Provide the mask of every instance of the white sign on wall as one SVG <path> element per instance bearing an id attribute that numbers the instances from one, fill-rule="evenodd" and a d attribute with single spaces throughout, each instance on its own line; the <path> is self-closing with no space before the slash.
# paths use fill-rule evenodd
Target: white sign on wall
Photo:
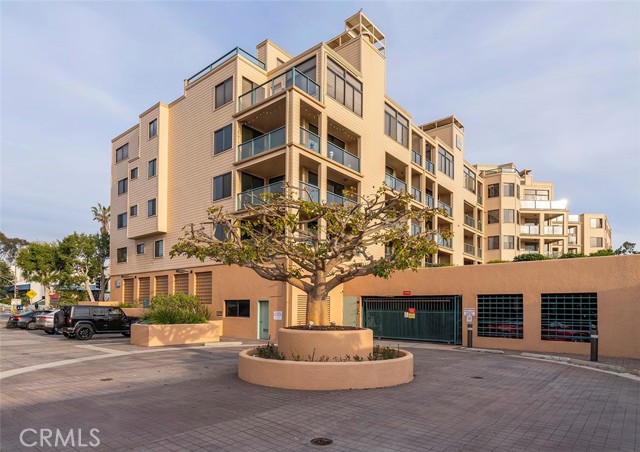
<path id="1" fill-rule="evenodd" d="M 276 320 L 282 320 L 282 311 L 274 311 L 273 314 L 273 319 Z"/>

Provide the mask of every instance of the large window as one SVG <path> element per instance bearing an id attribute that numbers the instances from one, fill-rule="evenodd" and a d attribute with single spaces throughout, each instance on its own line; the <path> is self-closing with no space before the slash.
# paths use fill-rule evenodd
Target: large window
<path id="1" fill-rule="evenodd" d="M 362 83 L 360 82 L 348 72 L 332 60 L 328 58 L 327 71 L 327 94 L 339 102 L 358 115 L 362 116 Z"/>
<path id="2" fill-rule="evenodd" d="M 218 108 L 232 101 L 233 91 L 233 78 L 231 77 L 215 87 L 215 108 Z"/>
<path id="3" fill-rule="evenodd" d="M 590 329 L 597 329 L 597 293 L 557 293 L 555 294 L 542 294 L 541 299 L 542 308 L 541 327 L 541 340 L 584 342 L 590 342 Z"/>
<path id="4" fill-rule="evenodd" d="M 549 199 L 549 191 L 547 190 L 543 190 L 525 189 L 524 192 L 524 200 L 533 200 L 548 201 Z"/>
<path id="5" fill-rule="evenodd" d="M 500 237 L 498 236 L 489 236 L 487 239 L 487 248 L 490 250 L 496 250 L 500 249 L 500 243 L 499 241 Z"/>
<path id="6" fill-rule="evenodd" d="M 499 209 L 495 209 L 497 210 L 491 210 L 487 212 L 488 224 L 494 224 L 499 223 L 500 219 L 499 218 L 500 213 Z"/>
<path id="7" fill-rule="evenodd" d="M 407 119 L 390 106 L 385 103 L 385 133 L 392 138 L 406 147 L 408 147 L 408 134 L 409 130 L 408 126 L 409 124 Z"/>
<path id="8" fill-rule="evenodd" d="M 117 263 L 123 263 L 127 262 L 127 248 L 125 247 L 123 248 L 118 248 L 117 251 Z"/>
<path id="9" fill-rule="evenodd" d="M 523 294 L 509 294 L 507 295 L 478 295 L 478 336 L 483 337 L 493 337 L 523 339 Z"/>
<path id="10" fill-rule="evenodd" d="M 232 148 L 232 125 L 230 124 L 214 132 L 214 155 L 230 149 Z"/>
<path id="11" fill-rule="evenodd" d="M 492 198 L 501 196 L 500 195 L 499 190 L 500 185 L 498 184 L 491 184 L 487 186 L 488 194 L 488 198 Z"/>
<path id="12" fill-rule="evenodd" d="M 156 215 L 156 200 L 155 198 L 148 201 L 148 217 L 151 217 Z"/>
<path id="13" fill-rule="evenodd" d="M 476 177 L 475 173 L 465 166 L 464 169 L 464 187 L 470 191 L 475 194 L 476 192 Z"/>
<path id="14" fill-rule="evenodd" d="M 118 229 L 125 228 L 127 225 L 127 213 L 117 214 L 117 227 Z"/>
<path id="15" fill-rule="evenodd" d="M 590 246 L 595 248 L 599 248 L 603 247 L 603 238 L 601 237 L 591 237 L 590 240 Z"/>
<path id="16" fill-rule="evenodd" d="M 148 177 L 150 178 L 156 176 L 157 172 L 157 159 L 154 159 L 148 162 Z"/>
<path id="17" fill-rule="evenodd" d="M 214 201 L 230 197 L 231 195 L 231 173 L 226 173 L 219 176 L 214 177 L 213 184 L 213 199 Z"/>
<path id="18" fill-rule="evenodd" d="M 226 317 L 250 317 L 250 300 L 225 300 L 225 307 Z"/>
<path id="19" fill-rule="evenodd" d="M 126 177 L 125 179 L 119 180 L 118 183 L 118 195 L 121 195 L 127 193 L 128 189 L 128 180 Z"/>
<path id="20" fill-rule="evenodd" d="M 157 136 L 157 123 L 158 125 L 157 119 L 155 119 L 149 123 L 149 138 L 152 138 Z"/>
<path id="21" fill-rule="evenodd" d="M 448 176 L 453 179 L 454 177 L 454 159 L 453 155 L 446 150 L 440 146 L 438 146 L 438 169 L 442 172 Z"/>
<path id="22" fill-rule="evenodd" d="M 128 158 L 128 143 L 116 149 L 116 163 L 127 158 Z"/>
<path id="23" fill-rule="evenodd" d="M 513 183 L 504 183 L 503 189 L 504 191 L 504 196 L 507 197 L 514 197 L 515 195 L 515 184 Z"/>
<path id="24" fill-rule="evenodd" d="M 506 223 L 514 223 L 515 221 L 515 213 L 514 209 L 504 209 L 503 212 L 503 222 Z"/>
<path id="25" fill-rule="evenodd" d="M 503 238 L 503 248 L 506 249 L 515 249 L 515 237 L 512 235 L 504 235 Z"/>
<path id="26" fill-rule="evenodd" d="M 599 218 L 593 218 L 591 219 L 590 220 L 590 224 L 591 228 L 603 228 L 603 219 Z"/>
<path id="27" fill-rule="evenodd" d="M 163 257 L 163 240 L 156 240 L 154 243 L 154 257 L 158 258 Z"/>

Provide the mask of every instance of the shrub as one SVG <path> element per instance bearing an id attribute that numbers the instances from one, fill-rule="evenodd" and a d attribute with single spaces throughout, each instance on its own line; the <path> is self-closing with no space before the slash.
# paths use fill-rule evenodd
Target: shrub
<path id="1" fill-rule="evenodd" d="M 487 262 L 488 264 L 503 263 L 511 262 L 511 261 L 496 259 L 495 260 L 491 260 Z"/>
<path id="2" fill-rule="evenodd" d="M 141 308 L 143 304 L 138 301 L 124 301 L 120 303 L 119 307 L 122 308 Z"/>
<path id="3" fill-rule="evenodd" d="M 546 260 L 547 258 L 543 255 L 539 253 L 531 253 L 527 254 L 523 254 L 516 256 L 513 260 L 513 262 L 531 261 Z"/>
<path id="4" fill-rule="evenodd" d="M 596 252 L 592 253 L 589 254 L 589 257 L 608 256 L 612 256 L 615 255 L 614 251 L 611 249 L 603 249 Z"/>
<path id="5" fill-rule="evenodd" d="M 558 257 L 558 259 L 562 259 L 581 258 L 586 256 L 582 253 L 565 253 Z"/>
<path id="6" fill-rule="evenodd" d="M 172 295 L 157 295 L 151 298 L 148 310 L 142 318 L 143 321 L 153 324 L 194 324 L 205 323 L 211 319 L 211 315 L 207 308 L 201 304 L 196 296 L 179 293 Z"/>

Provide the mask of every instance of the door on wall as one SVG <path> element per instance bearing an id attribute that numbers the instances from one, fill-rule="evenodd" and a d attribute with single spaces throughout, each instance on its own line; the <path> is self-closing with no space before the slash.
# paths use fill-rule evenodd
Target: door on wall
<path id="1" fill-rule="evenodd" d="M 348 326 L 357 326 L 357 307 L 358 297 L 354 296 L 343 296 L 343 325 Z"/>
<path id="2" fill-rule="evenodd" d="M 259 310 L 258 323 L 258 339 L 268 340 L 270 338 L 269 329 L 269 300 L 259 300 L 258 303 Z"/>
<path id="3" fill-rule="evenodd" d="M 374 337 L 441 342 L 456 344 L 462 344 L 462 297 L 457 295 L 449 296 L 420 296 L 398 297 L 363 297 L 363 326 L 373 330 Z"/>

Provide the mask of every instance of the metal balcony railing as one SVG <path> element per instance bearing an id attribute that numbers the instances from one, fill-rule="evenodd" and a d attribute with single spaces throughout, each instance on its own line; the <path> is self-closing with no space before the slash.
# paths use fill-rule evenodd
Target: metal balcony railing
<path id="1" fill-rule="evenodd" d="M 299 190 L 300 198 L 306 201 L 319 202 L 320 197 L 319 196 L 320 192 L 317 186 L 300 181 Z"/>
<path id="2" fill-rule="evenodd" d="M 407 186 L 405 182 L 389 174 L 385 174 L 385 185 L 394 190 L 399 192 L 404 191 L 406 192 L 407 188 Z"/>
<path id="3" fill-rule="evenodd" d="M 411 192 L 414 197 L 416 200 L 416 201 L 421 203 L 422 201 L 422 195 L 421 190 L 415 187 L 411 187 Z"/>
<path id="4" fill-rule="evenodd" d="M 422 155 L 418 152 L 414 150 L 412 150 L 412 161 L 420 166 L 422 166 Z"/>
<path id="5" fill-rule="evenodd" d="M 284 73 L 275 77 L 261 85 L 239 96 L 238 101 L 238 112 L 248 108 L 263 100 L 278 94 L 291 86 L 296 86 L 306 93 L 318 100 L 320 99 L 320 86 L 314 81 L 294 68 L 292 68 Z"/>
<path id="6" fill-rule="evenodd" d="M 469 226 L 473 228 L 475 228 L 475 221 L 473 217 L 466 214 L 464 216 L 464 223 Z"/>
<path id="7" fill-rule="evenodd" d="M 426 159 L 425 160 L 425 169 L 432 174 L 435 174 L 435 165 L 430 160 Z"/>
<path id="8" fill-rule="evenodd" d="M 261 153 L 284 145 L 286 136 L 285 128 L 284 126 L 243 143 L 238 146 L 238 161 L 240 161 L 252 157 Z"/>
<path id="9" fill-rule="evenodd" d="M 329 204 L 333 203 L 349 207 L 353 207 L 357 205 L 358 204 L 354 201 L 337 194 L 331 192 L 327 192 L 327 203 Z"/>
<path id="10" fill-rule="evenodd" d="M 321 141 L 319 136 L 308 130 L 302 127 L 300 129 L 300 144 L 305 147 L 317 153 L 321 153 Z"/>
<path id="11" fill-rule="evenodd" d="M 431 195 L 427 194 L 425 196 L 425 205 L 426 205 L 431 208 L 435 207 L 434 206 L 434 199 Z"/>
<path id="12" fill-rule="evenodd" d="M 218 59 L 200 71 L 189 78 L 185 82 L 186 87 L 187 86 L 193 83 L 225 62 L 231 58 L 236 55 L 240 55 L 247 59 L 258 67 L 264 70 L 266 68 L 265 63 L 259 60 L 255 57 L 239 47 L 237 47 Z"/>
<path id="13" fill-rule="evenodd" d="M 344 149 L 337 146 L 332 143 L 328 142 L 327 145 L 327 156 L 331 159 L 345 166 L 358 172 L 360 172 L 360 160 L 357 156 L 350 153 Z"/>
<path id="14" fill-rule="evenodd" d="M 265 203 L 263 193 L 273 194 L 284 193 L 284 182 L 276 182 L 268 185 L 241 192 L 237 196 L 237 210 L 245 210 L 248 204 L 259 205 Z"/>
<path id="15" fill-rule="evenodd" d="M 446 214 L 451 217 L 452 216 L 452 207 L 446 203 L 442 201 L 439 200 L 438 203 L 438 207 L 445 211 Z"/>

